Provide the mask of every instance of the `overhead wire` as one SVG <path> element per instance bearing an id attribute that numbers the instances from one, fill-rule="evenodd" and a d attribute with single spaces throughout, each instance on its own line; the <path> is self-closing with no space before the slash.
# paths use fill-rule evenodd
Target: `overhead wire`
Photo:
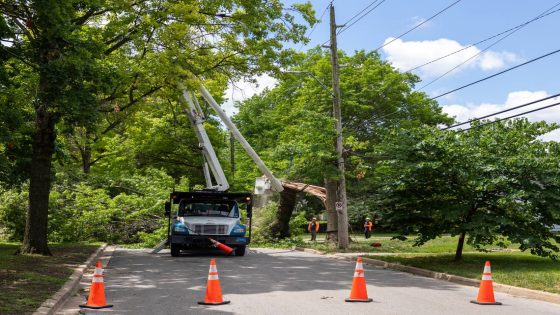
<path id="1" fill-rule="evenodd" d="M 349 25 L 345 26 L 338 31 L 337 35 L 341 34 L 350 28 L 355 24 L 358 22 L 377 8 L 387 0 L 381 0 L 381 2 L 376 5 L 356 20 Z M 358 15 L 364 11 L 370 6 L 374 5 L 376 3 L 380 0 L 376 0 L 372 2 L 372 3 L 346 22 L 343 24 L 345 25 L 347 24 Z"/>
<path id="2" fill-rule="evenodd" d="M 332 2 L 327 5 L 325 9 L 321 15 L 318 20 L 319 20 L 313 27 L 309 33 L 304 37 L 310 37 L 315 30 L 317 26 L 322 20 L 325 14 L 328 10 Z M 302 51 L 301 50 L 305 45 L 306 44 L 302 43 L 298 50 L 298 51 Z"/>
<path id="3" fill-rule="evenodd" d="M 560 93 L 558 93 L 553 95 L 549 96 L 533 101 L 526 103 L 510 108 L 489 114 L 479 117 L 468 120 L 464 122 L 458 123 L 441 129 L 441 130 L 445 130 L 457 127 L 462 125 L 469 124 L 476 121 L 500 114 L 514 110 L 531 105 L 547 100 L 560 96 Z"/>
<path id="4" fill-rule="evenodd" d="M 375 49 L 374 51 L 377 51 L 382 48 L 401 38 L 419 27 L 433 19 L 457 4 L 463 0 L 457 0 L 443 9 L 438 12 L 427 19 L 418 24 L 412 28 L 393 39 L 388 42 L 385 43 L 381 46 Z"/>
<path id="5" fill-rule="evenodd" d="M 355 21 L 351 23 L 351 24 L 340 29 L 337 33 L 337 35 L 341 34 L 366 16 L 372 12 L 377 8 L 383 3 L 387 0 L 381 0 L 381 2 L 376 5 L 375 4 L 380 0 L 374 0 L 368 5 L 363 9 L 357 13 L 353 15 L 350 19 L 346 21 L 343 25 L 345 25 L 349 23 L 354 19 L 358 17 L 361 13 L 367 10 L 372 6 L 375 5 L 375 6 L 361 16 Z M 331 41 L 329 39 L 327 40 L 320 45 L 324 46 Z"/>
<path id="6" fill-rule="evenodd" d="M 470 126 L 470 127 L 465 129 L 461 129 L 461 131 L 466 131 L 484 126 L 495 123 L 505 120 L 513 118 L 527 114 L 539 111 L 556 106 L 560 105 L 560 101 L 556 103 L 552 104 L 535 109 L 521 113 L 502 118 L 498 119 L 478 125 L 474 126 Z"/>
<path id="7" fill-rule="evenodd" d="M 530 60 L 515 66 L 509 68 L 494 74 L 464 85 L 449 91 L 441 94 L 434 97 L 430 98 L 430 100 L 433 100 L 449 94 L 465 88 L 479 83 L 489 79 L 500 75 L 515 69 L 531 63 L 560 52 L 560 49 L 553 51 L 546 54 Z"/>
<path id="8" fill-rule="evenodd" d="M 440 75 L 426 84 L 417 89 L 422 90 L 427 87 L 439 80 L 447 75 L 465 64 L 471 60 L 479 56 L 486 51 L 500 42 L 512 35 L 516 32 L 520 30 L 528 24 L 527 22 L 521 26 L 513 30 L 486 47 L 484 49 L 479 51 L 475 54 L 463 61 L 444 73 Z M 560 4 L 558 2 L 556 5 L 548 9 L 539 15 L 537 18 L 545 14 Z"/>
<path id="9" fill-rule="evenodd" d="M 475 43 L 469 45 L 445 55 L 432 60 L 420 65 L 416 66 L 403 72 L 410 72 L 443 59 L 472 47 L 480 44 L 500 36 L 522 27 L 536 21 L 559 11 L 560 9 L 553 10 L 554 11 L 539 15 L 537 17 L 511 28 L 497 34 L 491 36 Z M 560 4 L 560 2 L 554 6 L 545 12 L 549 11 Z"/>
<path id="10" fill-rule="evenodd" d="M 345 22 L 343 24 L 345 25 L 349 23 L 356 18 L 362 13 L 377 2 L 380 0 L 375 0 L 373 1 L 357 13 L 355 14 L 349 19 Z"/>

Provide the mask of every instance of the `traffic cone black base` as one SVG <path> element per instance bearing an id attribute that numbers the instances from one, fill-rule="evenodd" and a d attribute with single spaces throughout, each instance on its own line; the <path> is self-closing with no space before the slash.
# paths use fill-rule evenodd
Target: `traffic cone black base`
<path id="1" fill-rule="evenodd" d="M 502 305 L 502 303 L 498 302 L 479 302 L 475 300 L 471 300 L 470 302 L 475 304 L 482 305 Z"/>
<path id="2" fill-rule="evenodd" d="M 229 304 L 230 302 L 231 301 L 215 302 L 207 302 L 199 301 L 198 304 L 203 305 L 218 305 Z"/>
<path id="3" fill-rule="evenodd" d="M 96 306 L 80 305 L 79 306 L 80 308 L 97 309 L 110 308 L 114 306 L 112 305 Z"/>
<path id="4" fill-rule="evenodd" d="M 361 300 L 362 299 L 355 299 L 357 300 L 347 298 L 347 299 L 344 300 L 347 302 L 371 302 L 374 301 L 370 298 Z"/>

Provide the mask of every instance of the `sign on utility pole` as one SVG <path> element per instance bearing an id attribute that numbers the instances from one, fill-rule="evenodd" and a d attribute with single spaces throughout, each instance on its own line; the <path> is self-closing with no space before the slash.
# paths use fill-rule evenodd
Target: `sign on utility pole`
<path id="1" fill-rule="evenodd" d="M 338 27 L 335 20 L 335 9 L 331 2 L 330 9 L 330 43 L 332 70 L 333 107 L 333 112 L 336 122 L 336 134 L 337 132 L 336 142 L 338 173 L 338 194 L 337 198 L 336 209 L 338 216 L 338 244 L 340 249 L 347 249 L 349 240 L 348 233 L 348 225 L 347 202 L 345 176 L 345 169 L 343 151 L 343 140 L 341 114 L 341 97 L 339 79 L 339 70 L 337 48 L 337 36 L 336 32 Z"/>

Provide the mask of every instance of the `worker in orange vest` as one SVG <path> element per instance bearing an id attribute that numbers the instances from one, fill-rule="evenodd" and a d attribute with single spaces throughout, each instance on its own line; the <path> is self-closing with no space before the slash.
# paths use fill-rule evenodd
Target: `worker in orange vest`
<path id="1" fill-rule="evenodd" d="M 365 238 L 367 239 L 371 237 L 371 233 L 373 229 L 373 223 L 369 217 L 367 219 L 366 217 L 366 222 L 364 224 L 364 228 Z"/>
<path id="2" fill-rule="evenodd" d="M 313 217 L 311 222 L 309 222 L 308 227 L 308 231 L 311 235 L 311 241 L 316 241 L 316 234 L 319 230 L 319 223 L 317 222 L 315 217 Z"/>

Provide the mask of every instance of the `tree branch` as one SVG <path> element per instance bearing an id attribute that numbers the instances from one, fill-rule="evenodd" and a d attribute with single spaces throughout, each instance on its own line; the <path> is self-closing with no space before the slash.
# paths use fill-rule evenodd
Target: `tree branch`
<path id="1" fill-rule="evenodd" d="M 111 11 L 114 8 L 109 8 L 99 11 L 96 12 L 95 9 L 96 8 L 92 8 L 89 10 L 82 16 L 71 21 L 77 26 L 82 25 L 88 21 L 91 17 L 100 15 Z"/>

